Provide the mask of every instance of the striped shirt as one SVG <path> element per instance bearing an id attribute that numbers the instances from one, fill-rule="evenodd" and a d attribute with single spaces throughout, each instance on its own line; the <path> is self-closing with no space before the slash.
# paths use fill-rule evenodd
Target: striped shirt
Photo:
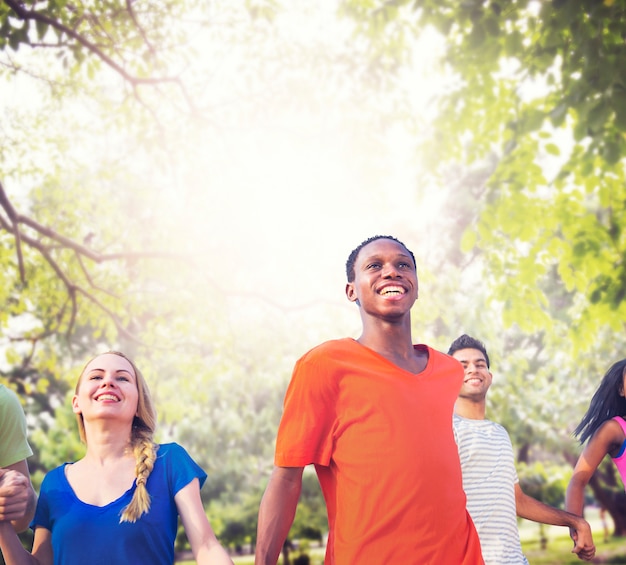
<path id="1" fill-rule="evenodd" d="M 486 565 L 528 565 L 528 561 L 522 552 L 518 529 L 514 485 L 519 481 L 515 467 L 512 445 L 508 433 L 500 424 L 487 420 L 473 420 L 454 415 L 454 430 L 459 452 L 463 477 L 463 485 L 467 498 L 467 507 L 479 535 L 484 559 Z"/>

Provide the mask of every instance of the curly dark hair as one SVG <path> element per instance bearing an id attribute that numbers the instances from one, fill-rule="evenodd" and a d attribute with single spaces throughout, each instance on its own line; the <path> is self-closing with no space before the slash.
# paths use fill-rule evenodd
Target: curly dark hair
<path id="1" fill-rule="evenodd" d="M 346 262 L 346 273 L 348 282 L 353 282 L 355 278 L 355 263 L 359 253 L 363 247 L 374 241 L 381 239 L 388 239 L 394 241 L 404 247 L 411 257 L 415 266 L 416 264 L 414 254 L 403 242 L 392 236 L 388 235 L 375 235 L 361 242 L 356 248 L 352 250 Z"/>

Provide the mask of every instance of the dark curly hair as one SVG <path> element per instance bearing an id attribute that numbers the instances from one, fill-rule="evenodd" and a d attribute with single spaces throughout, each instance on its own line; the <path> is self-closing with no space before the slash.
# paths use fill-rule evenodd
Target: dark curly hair
<path id="1" fill-rule="evenodd" d="M 388 239 L 394 241 L 404 247 L 411 257 L 415 266 L 416 264 L 414 254 L 405 244 L 393 236 L 387 235 L 375 235 L 361 242 L 356 248 L 352 250 L 346 262 L 346 273 L 348 282 L 353 282 L 355 278 L 355 269 L 354 269 L 356 260 L 361 249 L 370 243 L 380 239 Z"/>

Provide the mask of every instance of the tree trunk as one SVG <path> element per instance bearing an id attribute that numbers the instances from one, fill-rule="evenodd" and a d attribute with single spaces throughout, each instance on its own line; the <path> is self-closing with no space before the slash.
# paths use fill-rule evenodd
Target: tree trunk
<path id="1" fill-rule="evenodd" d="M 283 553 L 283 565 L 291 565 L 290 558 L 290 550 L 292 546 L 291 542 L 288 540 L 286 540 L 283 546 L 282 555 Z"/>

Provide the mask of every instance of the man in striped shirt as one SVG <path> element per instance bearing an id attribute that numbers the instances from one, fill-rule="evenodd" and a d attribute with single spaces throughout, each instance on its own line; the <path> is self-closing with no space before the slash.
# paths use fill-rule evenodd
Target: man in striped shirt
<path id="1" fill-rule="evenodd" d="M 542 523 L 570 527 L 573 532 L 574 547 L 572 552 L 577 554 L 580 559 L 591 560 L 596 553 L 589 524 L 581 517 L 547 505 L 527 495 L 522 491 L 516 471 L 512 446 L 508 433 L 501 425 L 486 419 L 486 396 L 492 381 L 488 354 L 483 343 L 467 335 L 462 335 L 452 343 L 448 352 L 462 364 L 465 374 L 460 394 L 455 406 L 454 430 L 459 452 L 463 477 L 463 485 L 467 498 L 467 508 L 478 532 L 486 565 L 529 565 L 522 552 L 516 516 Z"/>

